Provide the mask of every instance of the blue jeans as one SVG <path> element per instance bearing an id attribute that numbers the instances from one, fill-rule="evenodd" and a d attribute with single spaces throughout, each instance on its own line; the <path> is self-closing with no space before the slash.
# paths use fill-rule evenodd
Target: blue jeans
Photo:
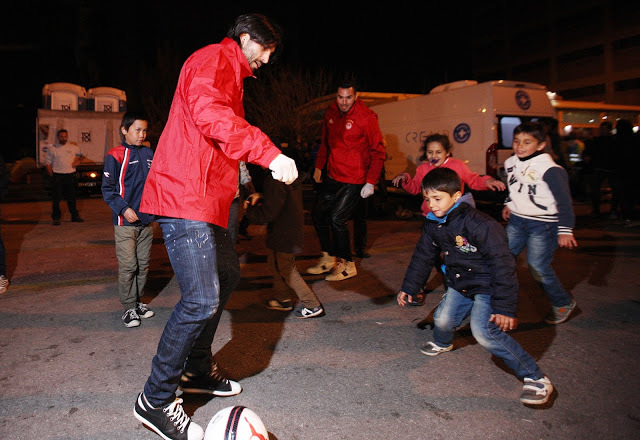
<path id="1" fill-rule="evenodd" d="M 523 218 L 512 214 L 509 219 L 506 229 L 511 253 L 516 257 L 526 248 L 527 260 L 530 272 L 535 280 L 542 288 L 554 306 L 559 307 L 566 306 L 572 302 L 572 298 L 562 286 L 551 265 L 554 253 L 558 246 L 558 228 L 557 223 L 545 222 Z"/>
<path id="2" fill-rule="evenodd" d="M 486 294 L 477 294 L 472 298 L 468 298 L 452 288 L 448 288 L 434 313 L 434 329 L 433 333 L 434 341 L 438 346 L 445 347 L 452 345 L 455 331 L 460 325 L 464 319 L 470 316 L 471 331 L 475 339 L 492 354 L 503 360 L 508 367 L 512 369 L 518 378 L 530 378 L 536 380 L 542 378 L 543 374 L 533 358 L 521 347 L 519 343 L 489 320 L 493 310 L 491 306 L 491 296 Z"/>
<path id="3" fill-rule="evenodd" d="M 179 384 L 182 373 L 186 369 L 196 374 L 206 374 L 210 372 L 212 359 L 211 346 L 219 321 L 227 300 L 240 279 L 240 269 L 236 252 L 226 229 L 208 223 L 183 219 L 161 217 L 156 220 L 161 227 L 165 244 L 182 296 L 170 316 L 160 339 L 156 354 L 153 359 L 151 373 L 144 387 L 144 393 L 150 404 L 156 407 L 163 406 L 175 399 L 175 392 Z"/>

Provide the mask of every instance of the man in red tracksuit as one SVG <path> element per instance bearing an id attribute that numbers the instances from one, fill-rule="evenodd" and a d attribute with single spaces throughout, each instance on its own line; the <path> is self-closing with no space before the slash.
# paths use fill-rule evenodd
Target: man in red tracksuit
<path id="1" fill-rule="evenodd" d="M 314 275 L 329 272 L 325 279 L 329 281 L 338 281 L 357 276 L 357 270 L 352 258 L 348 226 L 347 221 L 351 218 L 361 199 L 371 196 L 378 181 L 385 158 L 385 149 L 376 114 L 357 98 L 355 86 L 351 81 L 339 84 L 336 101 L 326 110 L 323 122 L 322 141 L 317 154 L 313 179 L 320 184 L 316 204 L 313 210 L 312 217 L 322 250 L 322 256 L 318 263 L 306 271 Z M 323 179 L 322 174 L 326 167 L 326 174 Z"/>
<path id="2" fill-rule="evenodd" d="M 259 13 L 239 16 L 223 41 L 205 47 L 192 54 L 182 67 L 167 122 L 159 141 L 143 192 L 140 210 L 154 215 L 162 230 L 165 246 L 180 289 L 181 296 L 167 322 L 151 365 L 151 373 L 134 406 L 135 417 L 164 438 L 175 440 L 202 440 L 204 432 L 184 411 L 176 393 L 178 386 L 184 392 L 223 396 L 238 394 L 242 389 L 239 384 L 224 377 L 213 360 L 211 346 L 225 304 L 240 279 L 239 261 L 227 229 L 230 207 L 237 191 L 239 160 L 252 162 L 272 171 L 274 179 L 289 184 L 296 180 L 298 174 L 293 160 L 283 155 L 265 134 L 244 119 L 243 98 L 243 80 L 268 61 L 281 41 L 281 30 L 270 20 Z"/>

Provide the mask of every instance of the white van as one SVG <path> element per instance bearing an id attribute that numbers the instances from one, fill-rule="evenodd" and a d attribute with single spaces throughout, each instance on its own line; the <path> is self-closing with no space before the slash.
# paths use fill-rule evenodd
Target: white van
<path id="1" fill-rule="evenodd" d="M 402 172 L 407 172 L 413 176 L 419 163 L 420 149 L 425 138 L 432 133 L 441 133 L 449 135 L 453 148 L 453 157 L 463 160 L 474 173 L 504 177 L 503 161 L 512 154 L 511 147 L 513 129 L 522 122 L 554 117 L 554 110 L 550 102 L 545 86 L 532 83 L 500 80 L 481 83 L 466 80 L 441 85 L 431 90 L 429 94 L 391 102 L 370 105 L 371 109 L 378 114 L 380 128 L 385 140 L 388 159 L 385 163 L 385 179 L 390 180 Z"/>

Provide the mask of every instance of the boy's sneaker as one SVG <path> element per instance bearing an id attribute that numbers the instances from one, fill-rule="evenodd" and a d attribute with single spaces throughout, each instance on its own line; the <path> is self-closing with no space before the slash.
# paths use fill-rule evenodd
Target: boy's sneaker
<path id="1" fill-rule="evenodd" d="M 140 393 L 134 407 L 134 416 L 141 422 L 166 440 L 202 440 L 204 437 L 204 431 L 200 426 L 192 422 L 188 415 L 184 411 L 181 404 L 183 400 L 179 398 L 162 408 L 153 408 L 149 403 L 143 393 Z"/>
<path id="2" fill-rule="evenodd" d="M 309 318 L 316 317 L 324 315 L 324 310 L 322 306 L 318 306 L 310 309 L 301 305 L 294 313 L 296 317 L 301 318 Z"/>
<path id="3" fill-rule="evenodd" d="M 9 281 L 6 277 L 5 275 L 0 275 L 0 294 L 5 292 L 7 289 L 9 285 Z"/>
<path id="4" fill-rule="evenodd" d="M 239 394 L 243 389 L 240 384 L 221 375 L 215 362 L 212 366 L 212 371 L 207 375 L 197 375 L 187 372 L 183 374 L 180 382 L 179 389 L 185 393 L 208 394 L 223 397 L 231 396 Z"/>
<path id="5" fill-rule="evenodd" d="M 134 327 L 140 326 L 141 322 L 140 323 L 140 318 L 136 310 L 137 309 L 127 309 L 129 310 L 125 311 L 122 317 L 125 326 L 129 328 Z"/>
<path id="6" fill-rule="evenodd" d="M 545 319 L 545 322 L 549 324 L 559 324 L 565 322 L 569 317 L 572 312 L 576 306 L 576 302 L 573 298 L 569 305 L 560 307 L 552 306 L 551 310 Z"/>
<path id="7" fill-rule="evenodd" d="M 294 308 L 293 307 L 290 300 L 286 300 L 280 301 L 276 299 L 270 299 L 269 301 L 268 299 L 266 306 L 268 309 L 282 311 L 290 311 Z"/>
<path id="8" fill-rule="evenodd" d="M 525 378 L 524 381 L 523 391 L 520 397 L 521 403 L 536 405 L 543 404 L 547 402 L 554 388 L 548 378 L 545 375 L 543 378 L 536 380 L 529 378 Z"/>
<path id="9" fill-rule="evenodd" d="M 436 356 L 442 353 L 450 351 L 453 349 L 453 344 L 447 347 L 441 347 L 434 343 L 430 341 L 423 347 L 419 350 L 424 354 L 428 356 Z"/>
<path id="10" fill-rule="evenodd" d="M 351 278 L 357 275 L 357 271 L 356 267 L 355 262 L 351 261 L 347 261 L 343 259 L 339 259 L 334 271 L 325 277 L 326 281 L 339 281 Z"/>
<path id="11" fill-rule="evenodd" d="M 317 275 L 315 274 L 320 274 L 330 272 L 333 268 L 336 262 L 336 258 L 334 256 L 330 256 L 327 252 L 322 252 L 322 256 L 316 265 L 311 267 L 307 269 L 307 273 Z"/>
<path id="12" fill-rule="evenodd" d="M 140 318 L 149 318 L 154 316 L 155 314 L 148 306 L 148 305 L 141 302 L 139 302 L 136 308 L 136 312 Z"/>

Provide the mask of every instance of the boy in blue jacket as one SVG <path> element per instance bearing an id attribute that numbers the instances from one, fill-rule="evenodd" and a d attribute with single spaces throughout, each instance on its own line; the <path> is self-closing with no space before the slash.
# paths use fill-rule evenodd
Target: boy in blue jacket
<path id="1" fill-rule="evenodd" d="M 140 301 L 146 283 L 153 237 L 153 229 L 151 225 L 154 219 L 153 215 L 142 213 L 139 210 L 143 189 L 153 158 L 153 151 L 142 143 L 146 138 L 148 122 L 144 115 L 128 111 L 123 117 L 120 128 L 121 132 L 122 144 L 110 150 L 106 155 L 102 180 L 102 190 L 103 198 L 113 212 L 115 247 L 119 268 L 119 287 L 120 299 L 125 311 L 122 318 L 124 324 L 127 328 L 140 326 L 141 318 L 150 318 L 155 314 L 148 306 Z"/>
<path id="2" fill-rule="evenodd" d="M 507 332 L 517 327 L 516 311 L 518 296 L 518 282 L 515 271 L 515 261 L 509 249 L 504 228 L 492 218 L 460 201 L 461 180 L 454 170 L 439 168 L 427 174 L 421 183 L 422 193 L 431 211 L 426 217 L 421 234 L 397 297 L 398 304 L 404 306 L 421 291 L 441 253 L 444 261 L 442 269 L 448 287 L 434 314 L 433 340 L 421 349 L 422 354 L 435 356 L 453 349 L 454 332 L 466 318 L 470 317 L 471 331 L 476 340 L 491 353 L 505 362 L 525 384 L 520 399 L 522 403 L 536 405 L 546 403 L 554 388 L 533 359 Z"/>

